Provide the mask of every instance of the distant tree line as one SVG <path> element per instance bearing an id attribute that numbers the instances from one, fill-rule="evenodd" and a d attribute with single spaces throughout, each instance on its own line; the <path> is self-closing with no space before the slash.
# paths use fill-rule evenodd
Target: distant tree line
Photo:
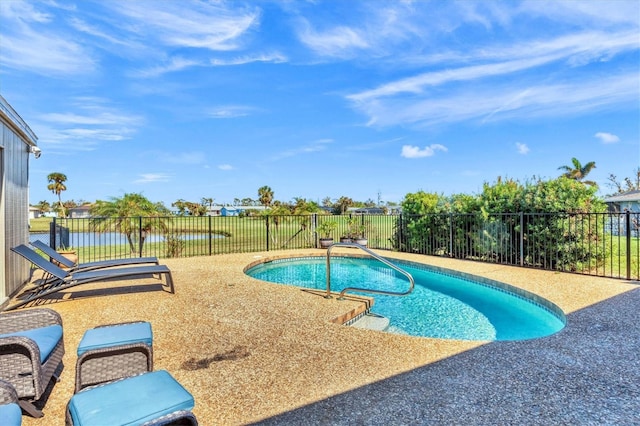
<path id="1" fill-rule="evenodd" d="M 399 203 L 376 201 L 370 199 L 363 201 L 356 201 L 347 196 L 341 196 L 336 199 L 329 197 L 323 198 L 320 204 L 314 201 L 301 197 L 296 197 L 290 201 L 279 201 L 274 198 L 274 191 L 268 186 L 261 186 L 257 192 L 258 198 L 234 198 L 231 206 L 266 206 L 271 214 L 291 214 L 296 215 L 316 213 L 321 214 L 344 214 L 352 207 L 362 208 L 369 207 L 379 207 L 384 210 L 391 207 L 396 207 Z M 47 188 L 57 196 L 58 200 L 53 203 L 43 200 L 34 205 L 43 212 L 55 212 L 62 217 L 66 217 L 69 209 L 85 205 L 92 204 L 84 200 L 62 200 L 62 192 L 67 190 L 67 176 L 59 172 L 53 172 L 47 176 L 48 184 Z M 199 201 L 191 201 L 179 199 L 172 203 L 173 213 L 182 216 L 202 216 L 207 214 L 215 204 L 213 197 L 204 197 Z M 588 162 L 583 165 L 577 158 L 572 158 L 571 165 L 564 165 L 557 168 L 563 171 L 562 177 L 574 181 L 579 182 L 586 186 L 597 189 L 595 182 L 584 179 L 596 166 L 595 162 Z M 631 177 L 625 177 L 621 182 L 613 173 L 608 176 L 609 186 L 615 189 L 614 195 L 634 190 L 640 190 L 640 168 L 638 168 Z M 458 205 L 465 199 L 473 199 L 475 196 L 458 194 L 447 197 L 452 205 Z M 409 203 L 414 194 L 407 194 L 402 204 Z M 256 211 L 244 214 L 261 214 Z M 171 213 L 171 209 L 165 208 L 166 211 Z"/>

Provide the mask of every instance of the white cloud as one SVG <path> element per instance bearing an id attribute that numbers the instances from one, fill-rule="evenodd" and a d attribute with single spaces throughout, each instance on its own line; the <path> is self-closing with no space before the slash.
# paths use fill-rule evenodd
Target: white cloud
<path id="1" fill-rule="evenodd" d="M 516 142 L 516 146 L 519 154 L 527 155 L 526 154 L 530 151 L 529 147 L 525 144 L 524 143 Z"/>
<path id="2" fill-rule="evenodd" d="M 271 161 L 279 160 L 284 158 L 296 156 L 302 154 L 308 154 L 317 152 L 325 150 L 329 144 L 334 143 L 333 139 L 320 139 L 303 146 L 285 151 L 282 152 L 271 157 Z"/>
<path id="3" fill-rule="evenodd" d="M 194 152 L 167 153 L 163 154 L 163 158 L 165 162 L 176 164 L 200 164 L 204 163 L 206 157 L 204 153 L 199 151 L 192 151 Z"/>
<path id="4" fill-rule="evenodd" d="M 136 1 L 128 2 L 104 3 L 113 7 L 114 11 L 123 15 L 131 20 L 129 28 L 134 29 L 140 35 L 151 34 L 163 43 L 173 46 L 208 49 L 218 51 L 234 50 L 240 47 L 240 38 L 253 27 L 259 24 L 260 11 L 239 7 L 228 7 L 222 2 L 190 2 L 187 6 L 181 2 L 149 2 Z"/>
<path id="5" fill-rule="evenodd" d="M 230 105 L 228 106 L 221 106 L 210 109 L 207 112 L 207 116 L 211 118 L 218 119 L 224 119 L 241 117 L 248 116 L 251 112 L 255 110 L 253 107 L 245 106 L 236 106 Z"/>
<path id="6" fill-rule="evenodd" d="M 354 51 L 368 48 L 369 44 L 359 32 L 358 30 L 345 26 L 338 26 L 330 29 L 323 32 L 312 29 L 309 24 L 305 22 L 303 26 L 303 30 L 299 32 L 299 37 L 302 43 L 306 45 L 320 55 L 332 57 L 343 57 L 350 56 Z"/>
<path id="7" fill-rule="evenodd" d="M 260 62 L 283 63 L 288 61 L 287 57 L 281 53 L 275 52 L 276 53 L 264 54 L 248 55 L 236 57 L 231 59 L 224 60 L 220 59 L 211 59 L 210 64 L 214 66 L 231 66 L 248 64 L 249 63 Z"/>
<path id="8" fill-rule="evenodd" d="M 606 144 L 610 144 L 615 143 L 620 141 L 619 137 L 613 134 L 604 132 L 598 132 L 593 136 L 599 139 L 602 143 Z"/>
<path id="9" fill-rule="evenodd" d="M 135 180 L 134 183 L 145 183 L 164 182 L 168 182 L 170 178 L 170 175 L 162 173 L 149 173 L 147 174 L 141 174 L 139 179 Z"/>
<path id="10" fill-rule="evenodd" d="M 132 73 L 133 76 L 143 78 L 156 77 L 167 73 L 181 71 L 193 67 L 205 65 L 202 62 L 195 60 L 188 59 L 180 57 L 174 57 L 165 63 L 160 65 Z"/>
<path id="11" fill-rule="evenodd" d="M 235 169 L 230 165 L 228 164 L 222 164 L 218 165 L 218 167 L 219 170 L 227 171 Z"/>
<path id="12" fill-rule="evenodd" d="M 90 53 L 79 44 L 53 33 L 46 31 L 41 32 L 26 29 L 15 35 L 4 33 L 2 43 L 2 53 L 0 60 L 3 65 L 9 67 L 49 76 L 74 75 L 91 72 L 97 67 Z"/>
<path id="13" fill-rule="evenodd" d="M 80 150 L 84 151 L 96 149 L 100 142 L 115 141 L 130 139 L 144 121 L 142 117 L 118 110 L 107 105 L 107 100 L 95 97 L 80 97 L 71 99 L 67 108 L 71 109 L 71 112 L 51 113 L 41 114 L 33 126 L 37 131 L 40 141 L 44 146 L 51 144 L 57 152 Z"/>
<path id="14" fill-rule="evenodd" d="M 597 76 L 589 79 L 577 79 L 545 85 L 541 84 L 522 87 L 521 83 L 494 85 L 479 82 L 473 86 L 473 90 L 467 90 L 468 85 L 439 94 L 405 97 L 397 96 L 356 103 L 355 108 L 369 117 L 368 125 L 388 126 L 413 124 L 419 126 L 425 126 L 476 119 L 485 122 L 516 118 L 527 119 L 543 117 L 572 116 L 617 105 L 630 104 L 637 101 L 638 92 L 636 71 L 623 74 L 611 74 L 606 77 Z"/>
<path id="15" fill-rule="evenodd" d="M 446 152 L 447 148 L 445 146 L 438 144 L 433 144 L 422 149 L 416 146 L 406 145 L 402 146 L 401 156 L 407 158 L 418 158 L 429 157 L 435 155 L 436 151 L 442 151 Z"/>

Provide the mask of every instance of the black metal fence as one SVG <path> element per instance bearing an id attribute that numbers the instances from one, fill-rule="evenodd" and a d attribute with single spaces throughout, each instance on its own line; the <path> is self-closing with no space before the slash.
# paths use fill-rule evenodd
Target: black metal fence
<path id="1" fill-rule="evenodd" d="M 323 221 L 333 222 L 333 239 L 363 234 L 370 248 L 408 252 L 600 276 L 640 280 L 640 213 L 627 212 L 622 214 L 602 213 L 572 214 L 512 213 L 486 215 L 474 214 L 390 215 L 332 216 L 328 215 L 232 217 L 189 216 L 112 218 L 52 219 L 49 233 L 31 233 L 31 239 L 39 239 L 56 248 L 74 248 L 81 262 L 103 259 L 141 256 L 184 257 L 318 247 L 318 228 Z"/>

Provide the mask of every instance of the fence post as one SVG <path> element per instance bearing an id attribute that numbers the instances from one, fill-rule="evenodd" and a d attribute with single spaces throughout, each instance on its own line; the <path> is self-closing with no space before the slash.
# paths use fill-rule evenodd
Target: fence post
<path id="1" fill-rule="evenodd" d="M 318 217 L 317 213 L 313 213 L 311 216 L 311 221 L 310 225 L 313 232 L 314 238 L 314 247 L 319 247 L 319 238 L 317 230 L 318 222 Z"/>
<path id="2" fill-rule="evenodd" d="M 519 213 L 520 217 L 520 242 L 519 240 L 520 246 L 520 262 L 519 262 L 521 267 L 524 266 L 524 214 L 525 213 L 521 212 Z"/>
<path id="3" fill-rule="evenodd" d="M 265 217 L 266 229 L 266 251 L 269 251 L 269 215 L 266 215 Z"/>
<path id="4" fill-rule="evenodd" d="M 142 224 L 142 216 L 139 216 L 139 257 L 142 257 L 143 251 L 143 241 L 142 237 L 143 233 Z"/>
<path id="5" fill-rule="evenodd" d="M 213 255 L 212 254 L 212 217 L 210 214 L 208 217 L 208 226 L 209 246 L 209 256 Z"/>
<path id="6" fill-rule="evenodd" d="M 52 223 L 51 221 L 50 224 L 50 228 L 49 245 L 54 249 L 56 249 L 56 217 L 53 217 Z"/>
<path id="7" fill-rule="evenodd" d="M 631 280 L 631 255 L 632 257 L 631 248 L 631 213 L 628 209 L 625 214 L 626 242 L 626 267 L 627 271 L 626 278 L 627 280 Z"/>
<path id="8" fill-rule="evenodd" d="M 406 249 L 406 245 L 404 243 L 404 239 L 405 239 L 403 214 L 402 211 L 399 215 L 399 230 L 398 235 L 397 246 L 399 251 L 402 251 Z"/>
<path id="9" fill-rule="evenodd" d="M 449 257 L 454 257 L 453 254 L 454 235 L 453 224 L 453 214 L 451 211 L 449 214 Z"/>

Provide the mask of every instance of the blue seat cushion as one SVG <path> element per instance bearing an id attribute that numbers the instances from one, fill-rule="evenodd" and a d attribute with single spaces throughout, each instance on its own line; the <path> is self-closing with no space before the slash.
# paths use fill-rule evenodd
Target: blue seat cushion
<path id="1" fill-rule="evenodd" d="M 95 328 L 86 331 L 78 346 L 77 353 L 78 357 L 88 350 L 100 349 L 114 346 L 138 343 L 143 343 L 151 347 L 153 338 L 152 333 L 151 324 L 147 322 L 135 322 L 137 323 L 115 325 Z"/>
<path id="2" fill-rule="evenodd" d="M 22 423 L 22 414 L 21 409 L 18 404 L 12 403 L 0 405 L 0 423 L 4 426 L 20 426 Z"/>
<path id="3" fill-rule="evenodd" d="M 180 410 L 190 411 L 194 406 L 193 396 L 165 370 L 158 370 L 85 390 L 74 395 L 71 399 L 68 406 L 69 413 L 75 426 L 84 425 L 137 425 Z"/>
<path id="4" fill-rule="evenodd" d="M 41 364 L 45 362 L 58 343 L 62 339 L 63 331 L 62 326 L 58 325 L 49 326 L 5 334 L 0 335 L 0 338 L 4 337 L 19 336 L 30 338 L 32 340 L 36 343 L 40 351 L 40 360 Z"/>

